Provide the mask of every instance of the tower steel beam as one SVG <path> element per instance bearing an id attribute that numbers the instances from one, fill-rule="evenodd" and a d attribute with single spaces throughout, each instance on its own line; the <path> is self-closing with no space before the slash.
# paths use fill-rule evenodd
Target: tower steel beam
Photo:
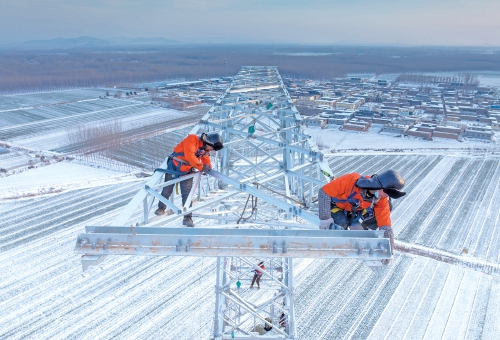
<path id="1" fill-rule="evenodd" d="M 75 251 L 82 255 L 83 270 L 102 261 L 107 255 L 194 256 L 217 256 L 216 298 L 212 334 L 213 339 L 296 339 L 293 293 L 293 258 L 345 258 L 362 260 L 377 273 L 381 274 L 382 260 L 391 258 L 390 244 L 380 231 L 359 231 L 319 230 L 315 194 L 322 185 L 334 177 L 322 154 L 309 134 L 282 81 L 276 67 L 244 66 L 234 78 L 231 85 L 189 133 L 213 132 L 221 134 L 225 147 L 211 155 L 213 168 L 206 177 L 197 172 L 165 183 L 161 172 L 155 172 L 144 184 L 137 194 L 108 226 L 90 226 L 77 239 Z M 185 205 L 175 191 L 169 201 L 160 195 L 162 187 L 192 178 L 195 183 Z M 197 228 L 176 228 L 181 216 L 193 212 Z M 163 217 L 154 216 L 152 207 L 157 200 L 162 201 L 171 211 Z M 260 271 L 262 290 L 249 290 L 250 283 L 255 280 L 255 271 Z M 257 335 L 265 325 L 268 329 L 265 335 Z M 265 263 L 265 270 L 256 265 L 261 262 Z M 166 168 L 167 160 L 159 168 Z"/>
<path id="2" fill-rule="evenodd" d="M 383 231 L 306 230 L 266 229 L 256 229 L 172 228 L 124 227 L 86 227 L 87 233 L 78 236 L 75 252 L 93 255 L 140 255 L 163 256 L 167 255 L 198 256 L 233 256 L 319 258 L 350 258 L 370 260 L 377 260 L 388 259 L 392 256 L 387 252 L 390 248 L 389 240 L 383 237 Z"/>

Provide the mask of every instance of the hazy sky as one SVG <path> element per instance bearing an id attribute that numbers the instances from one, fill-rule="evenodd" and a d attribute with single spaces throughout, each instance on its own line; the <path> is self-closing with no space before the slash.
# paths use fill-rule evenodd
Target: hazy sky
<path id="1" fill-rule="evenodd" d="M 500 0 L 386 0 L 382 1 L 364 0 L 194 0 L 0 0 L 0 42 L 18 42 L 35 39 L 72 38 L 80 36 L 90 36 L 98 38 L 127 37 L 162 37 L 189 42 L 341 43 L 431 45 L 500 45 Z"/>

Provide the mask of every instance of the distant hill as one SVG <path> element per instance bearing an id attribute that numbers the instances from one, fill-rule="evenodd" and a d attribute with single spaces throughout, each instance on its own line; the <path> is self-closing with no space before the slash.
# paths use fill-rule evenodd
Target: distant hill
<path id="1" fill-rule="evenodd" d="M 21 46 L 25 47 L 36 48 L 69 48 L 82 47 L 105 46 L 110 45 L 110 42 L 106 40 L 91 37 L 87 36 L 82 36 L 75 38 L 58 38 L 47 40 L 33 40 L 27 41 L 22 43 Z"/>
<path id="2" fill-rule="evenodd" d="M 165 45 L 180 44 L 179 41 L 169 39 L 161 37 L 149 38 L 144 37 L 136 38 L 120 37 L 107 40 L 86 36 L 83 36 L 75 38 L 58 38 L 47 40 L 34 40 L 26 41 L 18 45 L 19 47 L 26 48 L 55 49 L 61 49 L 85 47 L 117 46 L 118 45 L 129 46 L 160 45 Z"/>
<path id="3" fill-rule="evenodd" d="M 163 45 L 180 44 L 181 42 L 174 40 L 161 37 L 146 38 L 146 37 L 133 38 L 121 37 L 117 37 L 119 38 L 114 38 L 110 39 L 113 44 L 136 45 Z"/>

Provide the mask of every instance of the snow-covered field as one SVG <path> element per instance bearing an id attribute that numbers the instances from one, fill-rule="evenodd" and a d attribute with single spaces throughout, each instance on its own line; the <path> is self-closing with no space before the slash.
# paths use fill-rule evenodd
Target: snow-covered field
<path id="1" fill-rule="evenodd" d="M 0 338 L 11 339 L 96 339 L 122 338 L 179 339 L 207 338 L 210 333 L 213 309 L 214 259 L 172 258 L 110 257 L 102 264 L 82 274 L 79 258 L 73 251 L 77 234 L 83 231 L 85 225 L 106 225 L 141 186 L 142 181 L 128 181 L 109 171 L 59 163 L 0 179 L 0 186 L 12 185 L 16 176 L 20 178 L 19 190 L 40 180 L 40 188 L 59 184 L 61 192 L 14 200 L 5 200 L 1 203 L 0 266 L 3 278 L 1 282 L 0 308 L 8 313 L 0 319 Z M 299 339 L 359 338 L 364 339 L 400 338 L 415 339 L 493 339 L 499 332 L 500 277 L 494 275 L 426 258 L 397 253 L 394 263 L 385 269 L 384 277 L 380 279 L 361 262 L 346 260 L 295 260 L 295 297 Z M 331 157 L 330 163 L 337 174 L 357 169 L 363 173 L 371 173 L 381 168 L 399 168 L 406 178 L 408 195 L 396 205 L 393 216 L 398 240 L 461 254 L 465 247 L 468 251 L 463 260 L 482 259 L 498 265 L 500 239 L 498 223 L 500 209 L 499 158 L 493 158 L 432 155 L 352 155 Z M 68 169 L 74 176 L 60 176 Z M 198 227 L 203 227 L 202 221 L 196 221 Z M 252 290 L 244 294 L 257 294 Z"/>
<path id="2" fill-rule="evenodd" d="M 64 162 L 54 164 L 37 168 L 30 171 L 23 172 L 16 175 L 0 178 L 0 186 L 3 190 L 0 194 L 0 199 L 11 199 L 24 197 L 37 196 L 42 194 L 59 192 L 85 188 L 95 187 L 138 180 L 137 176 L 130 174 L 124 174 L 106 170 Z"/>
<path id="3" fill-rule="evenodd" d="M 101 96 L 105 96 L 106 92 L 106 89 L 96 88 L 88 88 L 86 89 L 76 89 L 56 91 L 51 91 L 12 95 L 2 95 L 0 98 L 0 112 L 4 112 L 8 110 L 15 110 L 21 108 L 29 108 L 35 106 L 39 106 L 63 103 L 93 100 L 97 100 Z"/>
<path id="4" fill-rule="evenodd" d="M 179 118 L 189 116 L 189 113 L 173 110 L 158 108 L 136 101 L 112 99 L 99 99 L 90 101 L 55 105 L 38 108 L 13 110 L 8 112 L 0 113 L 0 141 L 9 141 L 15 145 L 37 150 L 49 150 L 56 149 L 63 145 L 67 144 L 68 133 L 73 128 L 84 126 L 91 126 L 108 121 L 120 120 L 123 130 L 126 131 L 144 126 L 156 124 L 163 124 L 174 117 Z"/>
<path id="5" fill-rule="evenodd" d="M 409 136 L 401 136 L 379 133 L 383 125 L 374 124 L 369 133 L 339 130 L 339 125 L 328 125 L 326 129 L 312 128 L 306 129 L 309 134 L 318 145 L 322 146 L 322 150 L 324 154 L 335 153 L 358 152 L 408 152 L 417 153 L 438 152 L 448 154 L 454 153 L 459 154 L 478 152 L 486 153 L 496 152 L 500 151 L 499 143 L 491 143 L 479 140 L 472 140 L 459 141 L 441 138 L 435 138 L 431 141 Z"/>
<path id="6" fill-rule="evenodd" d="M 397 252 L 393 263 L 385 268 L 382 280 L 361 262 L 349 260 L 324 260 L 296 259 L 294 263 L 295 285 L 295 309 L 299 339 L 494 339 L 500 336 L 500 271 L 489 271 L 473 264 L 480 260 L 497 269 L 500 264 L 500 161 L 498 145 L 472 141 L 424 141 L 380 135 L 375 131 L 365 134 L 332 130 L 311 130 L 313 138 L 321 139 L 332 170 L 337 175 L 352 171 L 371 174 L 391 168 L 399 170 L 406 179 L 407 196 L 395 202 L 393 222 L 398 243 L 415 245 L 433 251 L 439 251 L 458 257 L 462 262 L 453 264 L 430 257 Z M 88 225 L 107 225 L 145 182 L 136 176 L 72 160 L 63 160 L 17 172 L 9 172 L 0 179 L 0 339 L 207 339 L 211 331 L 214 305 L 215 259 L 204 258 L 112 256 L 83 274 L 79 256 L 73 253 L 77 235 Z M 0 154 L 0 168 L 10 161 L 7 154 Z M 14 158 L 34 158 L 16 149 Z M 243 287 L 242 296 L 262 294 Z M 13 137 L 29 141 L 29 134 Z M 202 220 L 195 220 L 197 227 L 206 226 Z M 266 283 L 264 278 L 261 285 L 264 294 Z M 12 142 L 2 134 L 0 140 Z M 46 132 L 50 136 L 57 128 Z M 138 109 L 137 118 L 144 112 Z M 136 117 L 132 111 L 127 117 Z"/>

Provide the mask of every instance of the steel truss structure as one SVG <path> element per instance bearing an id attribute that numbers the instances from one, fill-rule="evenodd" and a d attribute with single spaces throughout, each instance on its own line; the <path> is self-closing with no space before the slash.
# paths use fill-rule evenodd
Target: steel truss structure
<path id="1" fill-rule="evenodd" d="M 249 67 L 243 67 L 224 94 L 191 131 L 196 134 L 203 132 L 216 131 L 222 135 L 225 148 L 211 156 L 214 167 L 205 177 L 200 172 L 162 183 L 163 173 L 156 172 L 109 226 L 88 226 L 84 234 L 78 236 L 75 251 L 82 254 L 83 270 L 100 262 L 108 255 L 195 256 L 208 256 L 217 257 L 216 301 L 213 328 L 213 339 L 294 339 L 296 334 L 293 298 L 293 258 L 353 258 L 363 260 L 373 269 L 380 273 L 383 259 L 391 258 L 390 244 L 380 231 L 319 230 L 315 194 L 320 187 L 333 177 L 330 169 L 322 154 L 306 131 L 301 117 L 287 92 L 276 67 Z M 179 195 L 173 194 L 169 201 L 159 194 L 164 187 L 187 179 L 193 179 L 193 188 L 183 207 Z M 178 222 L 181 216 L 192 212 L 198 228 L 176 228 L 171 225 Z M 159 218 L 152 215 L 155 200 L 163 201 L 170 210 L 170 215 Z M 262 289 L 248 289 L 254 280 L 257 269 L 261 274 Z M 264 261 L 265 270 L 257 266 Z M 161 167 L 166 167 L 167 158 Z"/>

